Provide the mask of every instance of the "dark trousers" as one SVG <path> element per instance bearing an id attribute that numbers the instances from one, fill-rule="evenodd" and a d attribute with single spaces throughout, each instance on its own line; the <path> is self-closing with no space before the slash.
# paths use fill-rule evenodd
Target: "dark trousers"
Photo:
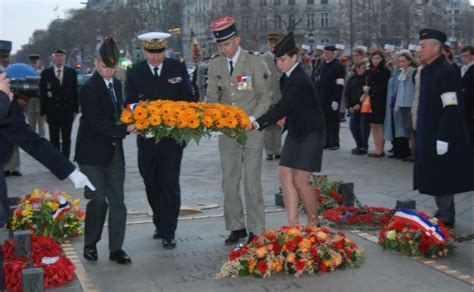
<path id="1" fill-rule="evenodd" d="M 455 220 L 455 210 L 454 199 L 454 195 L 448 195 L 444 196 L 436 196 L 435 199 L 438 210 L 436 213 L 436 217 L 444 222 L 454 222 Z"/>
<path id="2" fill-rule="evenodd" d="M 350 130 L 356 143 L 356 147 L 367 150 L 368 148 L 368 142 L 370 134 L 370 127 L 368 118 L 368 114 L 362 113 L 358 111 L 351 112 L 350 125 Z"/>
<path id="3" fill-rule="evenodd" d="M 401 158 L 407 157 L 411 155 L 411 151 L 409 145 L 409 139 L 405 137 L 397 137 L 392 140 L 393 151 L 393 155 L 394 155 Z"/>
<path id="4" fill-rule="evenodd" d="M 163 138 L 160 142 L 156 143 L 154 138 L 145 138 L 140 136 L 137 138 L 138 152 L 138 164 L 140 173 L 145 183 L 147 198 L 153 212 L 153 221 L 160 236 L 164 239 L 171 239 L 175 237 L 175 232 L 177 228 L 177 221 L 181 204 L 179 179 L 181 163 L 183 152 L 183 147 L 170 138 Z"/>
<path id="5" fill-rule="evenodd" d="M 7 187 L 3 171 L 4 167 L 4 165 L 0 163 L 0 227 L 2 227 L 8 222 L 10 215 L 9 202 L 8 200 Z"/>
<path id="6" fill-rule="evenodd" d="M 94 245 L 100 240 L 108 208 L 109 210 L 108 226 L 109 236 L 109 248 L 110 252 L 115 252 L 121 249 L 125 235 L 126 219 L 127 211 L 124 202 L 124 191 L 125 167 L 123 157 L 123 151 L 119 145 L 116 145 L 114 155 L 110 164 L 106 167 L 80 164 L 80 169 L 90 180 L 92 184 L 96 187 L 96 191 L 92 191 L 86 187 L 85 194 L 85 198 L 89 200 L 86 207 L 85 232 L 85 245 Z"/>
<path id="7" fill-rule="evenodd" d="M 73 114 L 69 115 L 63 119 L 49 119 L 47 120 L 49 128 L 50 137 L 50 141 L 65 157 L 69 159 L 71 143 L 71 134 L 73 122 Z"/>
<path id="8" fill-rule="evenodd" d="M 326 146 L 328 147 L 339 146 L 339 139 L 340 121 L 338 120 L 335 121 L 331 119 L 327 119 L 326 122 L 327 127 L 326 132 L 327 133 L 326 138 Z"/>

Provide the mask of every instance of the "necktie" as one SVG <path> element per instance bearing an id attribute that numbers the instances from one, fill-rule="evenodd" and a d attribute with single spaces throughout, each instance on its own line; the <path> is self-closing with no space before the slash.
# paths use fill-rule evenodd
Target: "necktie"
<path id="1" fill-rule="evenodd" d="M 109 92 L 111 97 L 114 110 L 114 115 L 116 119 L 118 117 L 117 106 L 117 99 L 114 92 L 113 83 L 111 82 L 108 83 Z"/>
<path id="2" fill-rule="evenodd" d="M 154 67 L 153 69 L 154 73 L 154 77 L 157 78 L 159 77 L 158 72 L 159 67 L 158 69 L 158 67 Z"/>
<path id="3" fill-rule="evenodd" d="M 62 70 L 59 68 L 57 71 L 57 78 L 60 82 L 60 85 L 62 83 L 61 72 Z"/>
<path id="4" fill-rule="evenodd" d="M 233 63 L 233 61 L 232 60 L 229 61 L 230 69 L 230 74 L 231 76 L 234 70 Z"/>

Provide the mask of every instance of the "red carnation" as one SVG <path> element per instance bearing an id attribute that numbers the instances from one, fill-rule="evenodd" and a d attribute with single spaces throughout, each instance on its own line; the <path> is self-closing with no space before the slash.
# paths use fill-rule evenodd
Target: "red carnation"
<path id="1" fill-rule="evenodd" d="M 295 237 L 293 241 L 295 244 L 299 244 L 303 239 L 303 237 L 299 235 Z"/>
<path id="2" fill-rule="evenodd" d="M 300 260 L 299 260 L 297 261 L 296 261 L 295 265 L 295 269 L 298 271 L 302 271 L 305 267 L 305 262 Z"/>
<path id="3" fill-rule="evenodd" d="M 418 245 L 418 249 L 419 249 L 421 253 L 425 254 L 429 253 L 429 245 L 427 244 L 421 243 Z"/>
<path id="4" fill-rule="evenodd" d="M 261 273 L 265 273 L 267 271 L 268 267 L 269 266 L 265 263 L 267 262 L 261 261 L 263 262 L 259 262 L 258 265 L 258 269 Z"/>
<path id="5" fill-rule="evenodd" d="M 327 271 L 327 267 L 324 263 L 321 263 L 320 267 L 321 265 L 320 272 L 324 272 L 323 273 Z"/>
<path id="6" fill-rule="evenodd" d="M 341 240 L 336 242 L 332 245 L 336 248 L 340 250 L 343 249 L 345 244 L 344 240 Z"/>
<path id="7" fill-rule="evenodd" d="M 346 257 L 347 259 L 351 259 L 352 254 L 350 250 L 348 249 L 343 250 L 345 251 Z"/>
<path id="8" fill-rule="evenodd" d="M 272 243 L 272 250 L 274 254 L 279 254 L 281 251 L 281 247 L 279 243 L 275 241 L 275 242 Z"/>
<path id="9" fill-rule="evenodd" d="M 228 258 L 231 262 L 232 261 L 234 260 L 240 256 L 240 251 L 238 250 L 234 250 L 230 252 L 228 256 Z"/>
<path id="10" fill-rule="evenodd" d="M 296 250 L 295 249 L 295 245 L 293 241 L 291 241 L 287 243 L 286 246 L 287 246 L 287 250 L 292 251 Z"/>

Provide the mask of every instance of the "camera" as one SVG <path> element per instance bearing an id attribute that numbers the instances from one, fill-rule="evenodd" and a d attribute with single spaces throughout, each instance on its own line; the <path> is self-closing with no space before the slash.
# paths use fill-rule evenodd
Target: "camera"
<path id="1" fill-rule="evenodd" d="M 21 96 L 34 97 L 39 95 L 40 85 L 40 79 L 39 75 L 34 77 L 14 78 L 10 78 L 10 86 L 11 90 L 15 95 L 16 96 Z"/>

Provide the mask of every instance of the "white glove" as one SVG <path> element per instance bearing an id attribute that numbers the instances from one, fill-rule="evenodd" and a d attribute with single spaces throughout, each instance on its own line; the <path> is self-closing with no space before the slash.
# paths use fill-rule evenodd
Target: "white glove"
<path id="1" fill-rule="evenodd" d="M 439 155 L 443 155 L 447 153 L 448 149 L 448 142 L 444 142 L 444 141 L 437 140 L 436 142 L 436 146 L 437 154 Z"/>
<path id="2" fill-rule="evenodd" d="M 333 101 L 331 104 L 331 107 L 333 111 L 337 111 L 338 107 L 338 102 Z"/>
<path id="3" fill-rule="evenodd" d="M 95 191 L 96 189 L 85 175 L 77 169 L 75 169 L 69 176 L 69 178 L 73 183 L 76 189 L 88 187 L 90 190 Z"/>

